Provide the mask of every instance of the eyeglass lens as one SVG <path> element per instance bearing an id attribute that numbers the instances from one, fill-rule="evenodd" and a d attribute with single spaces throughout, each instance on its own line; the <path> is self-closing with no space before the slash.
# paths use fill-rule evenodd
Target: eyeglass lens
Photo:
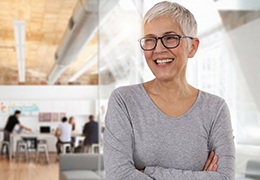
<path id="1" fill-rule="evenodd" d="M 145 50 L 151 50 L 155 49 L 155 48 L 157 44 L 158 39 L 160 39 L 163 45 L 167 48 L 174 48 L 178 46 L 180 41 L 180 36 L 176 35 L 164 35 L 166 36 L 158 37 L 159 38 L 153 37 L 145 37 L 140 40 L 140 44 L 142 49 Z"/>

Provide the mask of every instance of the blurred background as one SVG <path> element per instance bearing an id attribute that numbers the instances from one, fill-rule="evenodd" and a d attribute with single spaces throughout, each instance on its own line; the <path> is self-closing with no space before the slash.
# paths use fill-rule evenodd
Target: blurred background
<path id="1" fill-rule="evenodd" d="M 12 107 L 19 106 L 24 108 L 36 103 L 38 109 L 22 116 L 21 120 L 28 125 L 34 123 L 33 127 L 37 129 L 39 125 L 38 118 L 39 112 L 65 112 L 76 117 L 77 125 L 80 132 L 89 114 L 94 114 L 102 127 L 109 97 L 113 89 L 120 86 L 140 83 L 154 78 L 147 66 L 137 40 L 141 37 L 141 23 L 142 17 L 147 10 L 159 1 L 155 0 L 72 0 L 0 0 L 0 104 L 1 111 L 0 118 L 0 127 L 3 128 L 7 118 L 11 113 Z M 260 70 L 260 49 L 259 45 L 260 35 L 260 2 L 256 0 L 196 0 L 177 0 L 177 2 L 189 9 L 194 14 L 198 24 L 198 36 L 200 40 L 200 47 L 195 57 L 189 60 L 187 75 L 188 81 L 194 86 L 200 89 L 223 97 L 227 102 L 231 111 L 236 147 L 236 177 L 245 176 L 248 160 L 256 159 L 260 160 Z M 53 129 L 58 125 L 52 122 Z M 99 145 L 102 149 L 102 139 Z"/>

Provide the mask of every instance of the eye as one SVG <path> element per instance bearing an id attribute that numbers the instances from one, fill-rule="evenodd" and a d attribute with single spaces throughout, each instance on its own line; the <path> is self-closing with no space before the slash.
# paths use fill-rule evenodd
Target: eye
<path id="1" fill-rule="evenodd" d="M 175 35 L 166 35 L 166 37 L 165 35 L 163 39 L 166 41 L 178 41 L 179 37 Z"/>
<path id="2" fill-rule="evenodd" d="M 154 43 L 155 42 L 155 38 L 144 38 L 142 39 L 143 43 Z"/>

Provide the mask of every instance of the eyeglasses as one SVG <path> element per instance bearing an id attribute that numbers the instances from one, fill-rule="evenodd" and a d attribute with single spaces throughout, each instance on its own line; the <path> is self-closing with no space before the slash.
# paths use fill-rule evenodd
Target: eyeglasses
<path id="1" fill-rule="evenodd" d="M 193 37 L 180 35 L 178 34 L 168 34 L 161 37 L 144 37 L 139 40 L 140 45 L 143 50 L 146 51 L 150 51 L 155 49 L 157 45 L 158 40 L 161 40 L 161 42 L 165 48 L 170 49 L 172 49 L 178 47 L 180 43 L 180 39 L 183 38 L 188 38 L 193 39 Z"/>

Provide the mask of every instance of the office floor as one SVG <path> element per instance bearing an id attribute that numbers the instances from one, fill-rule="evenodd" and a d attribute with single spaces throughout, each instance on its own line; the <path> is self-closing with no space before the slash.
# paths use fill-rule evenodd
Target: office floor
<path id="1" fill-rule="evenodd" d="M 59 171 L 58 162 L 56 159 L 56 155 L 54 155 L 56 154 L 50 155 L 50 162 L 48 165 L 45 161 L 45 159 L 40 159 L 40 162 L 36 163 L 32 157 L 29 162 L 24 161 L 26 160 L 21 159 L 17 162 L 14 158 L 11 162 L 4 157 L 0 157 L 0 179 L 9 180 L 36 180 L 34 179 L 41 180 L 47 180 L 45 179 L 52 180 L 58 180 L 59 176 Z"/>

